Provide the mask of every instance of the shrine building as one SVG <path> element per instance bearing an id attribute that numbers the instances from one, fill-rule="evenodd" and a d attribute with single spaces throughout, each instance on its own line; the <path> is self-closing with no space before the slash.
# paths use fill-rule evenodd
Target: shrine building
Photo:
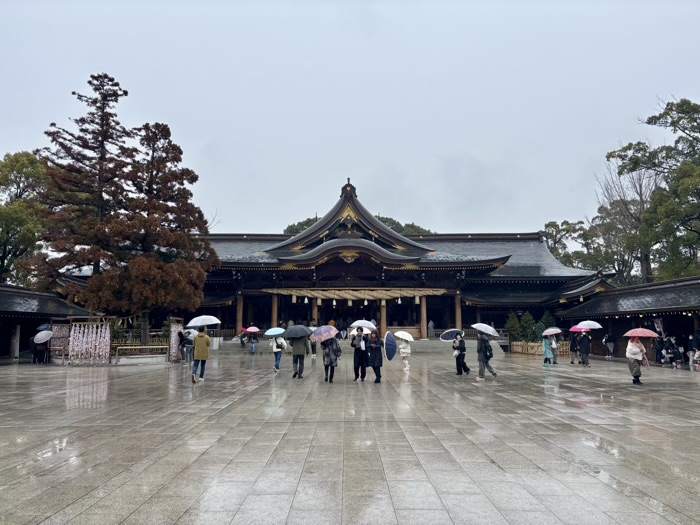
<path id="1" fill-rule="evenodd" d="M 209 273 L 205 289 L 205 299 L 198 313 L 210 313 L 222 319 L 222 328 L 239 330 L 252 322 L 262 329 L 277 325 L 281 321 L 309 322 L 312 318 L 323 324 L 332 319 L 375 319 L 383 334 L 388 329 L 405 329 L 421 339 L 427 337 L 429 320 L 438 328 L 465 327 L 476 322 L 485 322 L 502 329 L 509 311 L 528 311 L 538 318 L 547 310 L 553 313 L 581 304 L 597 293 L 611 289 L 603 273 L 564 266 L 549 251 L 540 232 L 492 234 L 476 233 L 401 235 L 386 226 L 361 204 L 355 187 L 349 181 L 341 189 L 340 197 L 330 211 L 311 226 L 297 235 L 256 234 L 211 234 L 206 237 L 220 258 L 220 265 Z"/>

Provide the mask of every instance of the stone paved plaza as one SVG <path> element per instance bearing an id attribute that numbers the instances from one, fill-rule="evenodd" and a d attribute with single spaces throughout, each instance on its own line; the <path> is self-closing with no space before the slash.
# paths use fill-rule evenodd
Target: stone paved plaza
<path id="1" fill-rule="evenodd" d="M 700 373 L 652 368 L 643 375 L 644 387 L 633 387 L 625 363 L 594 361 L 590 370 L 564 363 L 544 371 L 539 358 L 498 353 L 493 363 L 499 374 L 497 381 L 476 382 L 474 353 L 469 355 L 470 377 L 457 377 L 449 350 L 415 352 L 409 374 L 395 361 L 384 367 L 384 382 L 353 383 L 350 353 L 343 359 L 334 384 L 324 383 L 322 361 L 309 365 L 304 380 L 291 379 L 291 357 L 284 356 L 281 375 L 273 375 L 271 353 L 253 357 L 229 346 L 210 360 L 205 383 L 192 386 L 186 366 L 160 365 L 87 368 L 0 366 L 0 523 L 14 524 L 253 524 L 531 524 L 700 524 Z"/>

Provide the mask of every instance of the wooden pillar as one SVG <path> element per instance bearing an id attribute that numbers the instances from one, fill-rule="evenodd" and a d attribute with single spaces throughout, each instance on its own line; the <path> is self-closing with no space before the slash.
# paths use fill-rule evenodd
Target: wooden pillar
<path id="1" fill-rule="evenodd" d="M 387 308 L 385 300 L 379 300 L 380 308 L 380 322 L 379 320 L 380 328 L 380 338 L 384 336 L 388 329 L 387 316 Z"/>
<path id="2" fill-rule="evenodd" d="M 244 302 L 244 297 L 241 293 L 237 295 L 236 310 L 236 332 L 237 334 L 241 333 L 243 326 Z"/>
<path id="3" fill-rule="evenodd" d="M 694 322 L 694 330 L 696 331 L 700 330 L 700 314 L 694 314 L 693 318 Z"/>
<path id="4" fill-rule="evenodd" d="M 312 304 L 311 312 L 311 316 L 316 322 L 319 327 L 321 325 L 318 314 L 318 302 L 316 298 L 311 298 Z"/>
<path id="5" fill-rule="evenodd" d="M 11 351 L 13 359 L 18 359 L 20 351 L 20 330 L 21 326 L 17 323 L 11 342 Z"/>
<path id="6" fill-rule="evenodd" d="M 421 335 L 421 339 L 428 339 L 427 322 L 427 300 L 426 296 L 421 296 L 420 301 L 421 310 L 420 331 Z"/>
<path id="7" fill-rule="evenodd" d="M 455 301 L 455 327 L 461 330 L 463 322 L 462 319 L 462 305 L 461 296 L 459 293 L 454 297 Z"/>
<path id="8" fill-rule="evenodd" d="M 278 316 L 278 312 L 279 296 L 276 294 L 272 294 L 271 298 L 272 302 L 271 307 L 271 327 L 277 327 L 279 322 Z"/>
<path id="9" fill-rule="evenodd" d="M 481 323 L 481 311 L 480 307 L 476 306 L 476 321 L 477 323 Z"/>

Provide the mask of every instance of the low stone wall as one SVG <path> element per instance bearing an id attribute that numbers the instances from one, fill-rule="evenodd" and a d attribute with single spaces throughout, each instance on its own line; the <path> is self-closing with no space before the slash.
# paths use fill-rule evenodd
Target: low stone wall
<path id="1" fill-rule="evenodd" d="M 516 342 L 511 342 L 511 353 L 516 353 L 534 355 L 544 355 L 544 346 L 540 343 Z M 557 355 L 568 354 L 570 351 L 570 345 L 568 341 L 558 342 Z"/>

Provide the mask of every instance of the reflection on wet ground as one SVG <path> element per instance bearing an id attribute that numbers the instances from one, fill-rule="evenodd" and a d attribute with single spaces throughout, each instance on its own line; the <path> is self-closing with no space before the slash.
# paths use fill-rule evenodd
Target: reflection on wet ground
<path id="1" fill-rule="evenodd" d="M 436 345 L 417 342 L 409 373 L 397 361 L 384 366 L 382 384 L 375 384 L 371 369 L 365 383 L 353 383 L 351 354 L 342 359 L 334 384 L 324 383 L 322 362 L 309 359 L 303 381 L 291 378 L 291 357 L 284 356 L 282 373 L 274 375 L 270 353 L 252 356 L 228 346 L 209 362 L 205 383 L 192 385 L 186 366 L 162 365 L 91 368 L 12 366 L 0 368 L 0 523 L 93 524 L 365 523 L 586 524 L 700 524 L 700 373 L 667 369 L 645 370 L 643 387 L 633 387 L 625 363 L 594 361 L 590 370 L 566 363 L 544 370 L 538 358 L 498 354 L 494 360 L 498 380 L 475 381 L 476 360 L 468 359 L 472 375 L 456 377 L 450 351 L 425 351 Z"/>

